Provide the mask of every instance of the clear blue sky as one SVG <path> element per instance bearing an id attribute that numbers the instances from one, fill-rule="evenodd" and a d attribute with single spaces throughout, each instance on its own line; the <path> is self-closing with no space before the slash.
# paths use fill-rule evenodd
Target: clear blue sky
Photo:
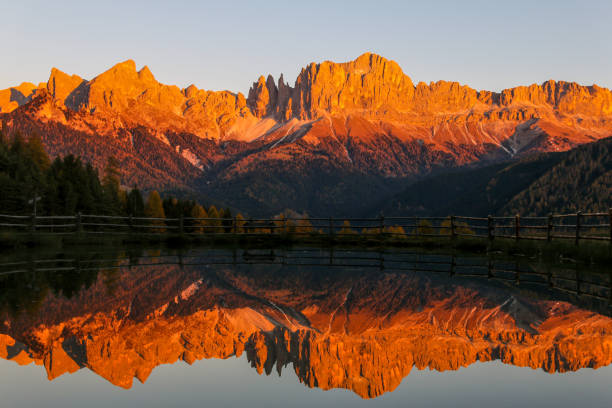
<path id="1" fill-rule="evenodd" d="M 0 90 L 24 81 L 45 82 L 52 66 L 89 79 L 115 63 L 130 58 L 139 66 L 148 65 L 159 81 L 184 87 L 192 83 L 201 88 L 247 92 L 250 85 L 261 74 L 272 73 L 276 78 L 281 71 L 292 84 L 301 67 L 312 61 L 332 60 L 340 62 L 353 59 L 367 50 L 395 60 L 414 81 L 455 80 L 479 89 L 495 90 L 552 79 L 566 80 L 612 87 L 612 0 L 446 1 L 329 0 L 273 1 L 128 1 L 52 1 L 0 0 L 0 37 L 3 41 L 0 65 Z"/>

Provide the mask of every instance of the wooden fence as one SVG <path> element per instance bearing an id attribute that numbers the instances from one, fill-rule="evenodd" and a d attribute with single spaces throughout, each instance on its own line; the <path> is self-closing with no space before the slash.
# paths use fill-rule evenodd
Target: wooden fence
<path id="1" fill-rule="evenodd" d="M 20 233 L 69 235 L 80 234 L 146 234 L 205 235 L 274 236 L 305 236 L 335 238 L 363 236 L 381 240 L 389 238 L 398 239 L 426 237 L 467 237 L 487 239 L 491 241 L 497 238 L 550 241 L 554 239 L 573 240 L 577 246 L 582 241 L 612 241 L 612 208 L 608 212 L 553 215 L 542 217 L 523 217 L 519 215 L 511 217 L 472 217 L 451 215 L 446 217 L 391 217 L 365 218 L 260 218 L 256 219 L 228 218 L 195 218 L 191 217 L 169 218 L 135 217 L 79 214 L 72 216 L 0 215 L 0 231 L 11 231 Z"/>

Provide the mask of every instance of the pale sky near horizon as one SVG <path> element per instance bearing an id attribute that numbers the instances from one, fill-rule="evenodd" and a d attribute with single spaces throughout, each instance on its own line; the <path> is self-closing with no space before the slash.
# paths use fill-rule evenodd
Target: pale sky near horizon
<path id="1" fill-rule="evenodd" d="M 3 40 L 3 57 L 0 63 L 0 90 L 26 81 L 36 83 L 46 81 L 52 67 L 90 79 L 116 63 L 128 59 L 135 60 L 138 68 L 147 64 L 159 81 L 184 87 L 192 83 L 200 88 L 246 92 L 259 75 L 284 73 L 286 81 L 292 84 L 300 69 L 310 62 L 352 60 L 367 50 L 395 60 L 414 81 L 454 80 L 478 89 L 496 90 L 553 79 L 612 87 L 612 0 L 421 1 L 353 0 L 260 1 L 58 1 L 0 0 L 0 36 Z"/>

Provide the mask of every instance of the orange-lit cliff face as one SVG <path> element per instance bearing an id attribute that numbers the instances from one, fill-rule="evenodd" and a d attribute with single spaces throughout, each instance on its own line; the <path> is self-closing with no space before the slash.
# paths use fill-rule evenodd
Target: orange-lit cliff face
<path id="1" fill-rule="evenodd" d="M 311 64 L 300 73 L 293 88 L 289 88 L 280 78 L 277 86 L 271 77 L 266 80 L 262 77 L 252 86 L 248 101 L 255 115 L 263 117 L 267 115 L 286 121 L 295 118 L 308 122 L 320 120 L 304 137 L 319 138 L 324 135 L 335 136 L 344 142 L 352 139 L 354 143 L 370 143 L 376 139 L 390 137 L 402 141 L 417 140 L 439 151 L 455 155 L 459 162 L 471 162 L 495 151 L 512 155 L 525 151 L 542 150 L 564 150 L 574 145 L 610 135 L 612 127 L 612 92 L 597 86 L 586 87 L 573 83 L 549 81 L 542 84 L 504 90 L 500 93 L 478 91 L 454 82 L 419 83 L 415 86 L 396 63 L 374 54 L 364 54 L 352 62 Z"/>
<path id="2" fill-rule="evenodd" d="M 246 103 L 241 94 L 236 95 L 229 92 L 214 92 L 198 90 L 194 85 L 182 90 L 177 87 L 160 84 L 146 66 L 137 72 L 134 61 L 129 60 L 118 64 L 90 81 L 84 80 L 76 75 L 70 76 L 53 67 L 48 82 L 32 90 L 26 84 L 1 92 L 15 94 L 18 90 L 25 89 L 20 100 L 24 102 L 0 97 L 0 112 L 9 112 L 39 96 L 49 94 L 53 103 L 53 110 L 77 112 L 81 115 L 72 115 L 63 121 L 77 128 L 88 126 L 92 132 L 113 134 L 121 129 L 143 126 L 165 132 L 175 130 L 190 132 L 204 138 L 218 138 L 220 129 L 224 121 L 231 122 L 233 116 L 246 113 Z M 40 108 L 35 113 L 41 120 L 50 119 L 46 110 Z M 4 103 L 4 98 L 10 103 Z"/>
<path id="3" fill-rule="evenodd" d="M 0 119 L 6 132 L 38 133 L 52 156 L 75 153 L 102 169 L 110 154 L 122 162 L 125 185 L 151 189 L 193 190 L 255 214 L 275 214 L 287 208 L 325 216 L 335 213 L 350 214 L 349 207 L 362 203 L 356 214 L 376 204 L 363 197 L 381 197 L 396 192 L 397 186 L 441 168 L 503 160 L 535 152 L 567 150 L 578 145 L 612 135 L 612 92 L 605 88 L 553 81 L 494 92 L 476 90 L 454 82 L 414 83 L 396 63 L 369 52 L 348 63 L 310 63 L 298 76 L 292 87 L 283 78 L 259 77 L 246 96 L 226 91 L 204 91 L 192 85 L 184 89 L 159 83 L 146 66 L 138 71 L 133 60 L 124 61 L 89 81 L 53 68 L 48 82 L 37 86 L 26 83 L 0 92 Z"/>
<path id="4" fill-rule="evenodd" d="M 612 319 L 560 302 L 530 300 L 506 288 L 421 274 L 348 272 L 319 274 L 307 271 L 287 273 L 274 267 L 244 271 L 237 269 L 214 269 L 204 272 L 188 267 L 136 267 L 124 272 L 110 285 L 105 277 L 70 300 L 60 297 L 48 298 L 37 313 L 6 316 L 0 320 L 0 357 L 22 364 L 34 363 L 45 366 L 49 379 L 86 367 L 118 386 L 130 388 L 134 377 L 144 382 L 156 366 L 182 360 L 190 364 L 201 359 L 239 356 L 245 353 L 252 366 L 260 373 L 280 370 L 289 363 L 302 382 L 311 387 L 351 389 L 363 398 L 370 398 L 394 390 L 412 369 L 456 370 L 478 361 L 500 360 L 507 364 L 543 369 L 551 373 L 608 365 L 612 362 Z"/>
<path id="5" fill-rule="evenodd" d="M 476 90 L 454 82 L 419 83 L 415 85 L 395 62 L 367 52 L 352 62 L 310 64 L 300 72 L 293 86 L 287 85 L 282 77 L 276 82 L 271 76 L 259 78 L 250 90 L 247 99 L 240 93 L 206 91 L 190 86 L 184 89 L 158 83 L 147 66 L 138 71 L 133 60 L 122 62 L 89 81 L 74 75 L 70 76 L 54 68 L 47 83 L 37 86 L 27 83 L 0 92 L 0 112 L 10 112 L 48 91 L 57 107 L 80 113 L 66 119 L 70 126 L 95 132 L 112 134 L 140 126 L 149 128 L 162 139 L 165 133 L 187 132 L 206 139 L 254 141 L 263 136 L 281 143 L 288 143 L 303 139 L 307 143 L 321 143 L 321 139 L 331 138 L 346 146 L 351 139 L 356 143 L 369 143 L 372 139 L 389 138 L 432 145 L 437 150 L 453 153 L 460 146 L 470 147 L 471 156 L 462 157 L 461 161 L 473 161 L 496 147 L 510 155 L 531 149 L 552 150 L 563 149 L 612 134 L 612 92 L 597 86 L 581 86 L 575 83 L 549 81 L 542 84 L 507 89 L 499 93 Z M 39 119 L 49 118 L 49 112 L 38 112 Z"/>

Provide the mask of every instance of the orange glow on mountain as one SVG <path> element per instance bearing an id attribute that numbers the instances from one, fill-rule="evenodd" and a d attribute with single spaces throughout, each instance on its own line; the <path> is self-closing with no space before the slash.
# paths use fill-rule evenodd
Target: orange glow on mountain
<path id="1" fill-rule="evenodd" d="M 550 373 L 572 371 L 587 367 L 597 368 L 612 363 L 612 319 L 562 302 L 534 300 L 500 289 L 471 283 L 461 284 L 417 274 L 377 273 L 326 277 L 322 287 L 307 274 L 281 276 L 269 281 L 259 274 L 222 270 L 204 276 L 190 268 L 156 267 L 153 276 L 150 268 L 135 267 L 116 281 L 116 289 L 110 295 L 103 279 L 71 300 L 60 297 L 49 297 L 36 314 L 5 318 L 0 328 L 0 357 L 22 364 L 44 365 L 50 380 L 82 368 L 88 368 L 117 386 L 131 388 L 134 377 L 143 383 L 158 365 L 184 361 L 191 364 L 198 360 L 246 355 L 249 362 L 259 374 L 281 370 L 290 364 L 302 383 L 310 387 L 350 389 L 363 398 L 371 398 L 394 390 L 412 369 L 456 370 L 479 361 L 499 360 L 506 364 L 542 369 Z"/>

